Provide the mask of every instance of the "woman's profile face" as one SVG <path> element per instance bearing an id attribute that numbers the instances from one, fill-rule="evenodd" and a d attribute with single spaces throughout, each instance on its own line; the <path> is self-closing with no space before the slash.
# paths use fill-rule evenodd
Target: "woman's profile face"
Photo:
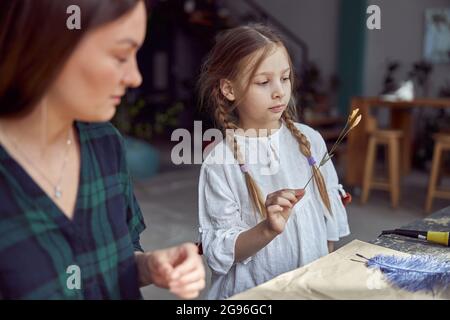
<path id="1" fill-rule="evenodd" d="M 92 122 L 98 122 L 109 121 L 114 115 L 122 97 L 128 87 L 137 87 L 142 83 L 142 78 L 138 69 L 136 55 L 145 38 L 147 23 L 146 9 L 143 1 L 140 1 L 134 8 L 118 19 L 114 21 L 87 32 L 66 63 L 60 74 L 45 96 L 48 104 L 57 108 L 64 108 L 63 115 L 79 121 Z"/>

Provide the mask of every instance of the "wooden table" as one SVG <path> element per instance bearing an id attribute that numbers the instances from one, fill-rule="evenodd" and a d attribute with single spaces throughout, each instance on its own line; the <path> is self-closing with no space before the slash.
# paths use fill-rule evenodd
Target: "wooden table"
<path id="1" fill-rule="evenodd" d="M 265 283 L 231 297 L 231 299 L 307 299 L 335 299 L 337 295 L 339 299 L 384 299 L 382 290 L 373 290 L 369 287 L 361 286 L 361 274 L 356 268 L 352 278 L 348 276 L 348 270 L 344 265 L 349 259 L 342 253 L 344 249 L 358 240 L 354 240 L 334 253 L 323 257 L 305 266 L 287 273 L 280 275 Z M 417 239 L 393 235 L 383 235 L 370 242 L 378 248 L 383 247 L 388 249 L 384 253 L 377 249 L 372 254 L 399 254 L 398 252 L 412 254 L 429 255 L 446 261 L 450 259 L 450 252 L 449 247 Z M 434 213 L 426 218 L 418 220 L 399 228 L 406 229 L 428 231 L 450 231 L 450 206 Z M 412 293 L 405 295 L 398 291 L 386 290 L 391 294 L 396 294 L 395 299 L 428 299 L 434 297 L 422 292 Z M 336 273 L 335 269 L 347 271 L 334 278 L 330 278 L 330 274 Z M 314 278 L 322 278 L 332 282 L 327 284 L 315 281 Z M 449 298 L 450 291 L 447 291 L 445 299 Z M 345 261 L 339 257 L 346 257 Z M 395 250 L 391 253 L 390 249 Z"/>
<path id="2" fill-rule="evenodd" d="M 450 259 L 450 248 L 441 245 L 428 242 L 423 240 L 394 235 L 382 235 L 375 240 L 370 242 L 374 244 L 410 254 L 427 254 L 435 256 L 444 256 Z M 423 231 L 441 231 L 446 232 L 450 231 L 450 206 L 434 213 L 426 218 L 417 220 L 407 225 L 401 227 L 400 229 L 416 230 Z"/>
<path id="3" fill-rule="evenodd" d="M 416 99 L 412 101 L 403 101 L 391 102 L 372 97 L 373 98 L 354 97 L 351 102 L 351 110 L 359 108 L 362 115 L 362 120 L 359 126 L 352 131 L 348 137 L 347 157 L 346 164 L 345 181 L 348 186 L 362 186 L 362 180 L 368 140 L 368 121 L 372 108 L 385 107 L 389 108 L 391 112 L 391 128 L 401 130 L 403 133 L 401 156 L 401 162 L 402 172 L 405 174 L 409 172 L 411 168 L 411 160 L 413 132 L 412 109 L 416 107 L 425 108 L 450 108 L 450 99 Z"/>

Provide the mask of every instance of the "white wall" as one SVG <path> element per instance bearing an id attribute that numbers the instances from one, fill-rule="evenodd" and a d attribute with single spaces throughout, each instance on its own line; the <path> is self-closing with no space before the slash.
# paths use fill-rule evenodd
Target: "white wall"
<path id="1" fill-rule="evenodd" d="M 423 58 L 423 47 L 425 28 L 425 9 L 430 8 L 450 8 L 450 0 L 368 0 L 368 4 L 375 4 L 380 6 L 381 12 L 381 30 L 371 30 L 367 32 L 367 40 L 365 74 L 365 95 L 377 95 L 382 89 L 382 83 L 386 68 L 386 63 L 387 59 L 401 60 L 402 66 L 398 73 L 399 78 L 404 78 L 406 74 L 411 68 L 413 63 Z M 445 79 L 450 77 L 450 64 L 434 65 L 433 73 L 430 77 L 430 93 L 432 96 L 437 95 L 437 91 L 443 84 Z"/>
<path id="2" fill-rule="evenodd" d="M 450 7 L 450 0 L 367 0 L 367 4 L 378 4 L 381 9 L 381 30 L 367 30 L 364 89 L 364 95 L 376 95 L 381 92 L 387 59 L 401 59 L 403 67 L 398 74 L 402 79 L 409 70 L 413 62 L 423 59 L 423 44 L 425 25 L 425 18 L 424 13 L 426 8 L 439 8 Z M 259 4 L 266 9 L 269 13 L 279 19 L 282 23 L 306 42 L 309 48 L 310 59 L 318 64 L 326 81 L 337 69 L 338 28 L 339 22 L 339 0 L 255 0 Z M 439 88 L 450 75 L 450 64 L 435 65 L 430 80 L 430 94 L 436 95 Z M 223 0 L 231 7 L 241 11 L 247 8 L 241 1 L 233 0 Z"/>
<path id="3" fill-rule="evenodd" d="M 339 0 L 256 0 L 257 3 L 267 10 L 270 14 L 276 18 L 290 30 L 297 35 L 308 45 L 309 51 L 309 59 L 317 64 L 322 72 L 323 79 L 326 85 L 329 78 L 335 72 L 336 68 L 338 26 Z M 240 0 L 227 0 L 226 2 L 230 7 L 237 8 L 238 11 L 247 8 Z"/>

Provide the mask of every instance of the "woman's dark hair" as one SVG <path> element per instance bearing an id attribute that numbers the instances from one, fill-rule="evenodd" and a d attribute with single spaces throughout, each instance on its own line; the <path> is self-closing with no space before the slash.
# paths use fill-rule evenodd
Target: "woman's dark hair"
<path id="1" fill-rule="evenodd" d="M 56 78 L 73 51 L 84 35 L 89 31 L 99 26 L 115 20 L 133 9 L 140 0 L 6 0 L 0 0 L 0 117 L 25 114 L 39 101 Z M 72 5 L 76 5 L 80 8 L 81 18 L 81 29 L 69 30 L 66 24 L 70 14 L 66 10 Z"/>

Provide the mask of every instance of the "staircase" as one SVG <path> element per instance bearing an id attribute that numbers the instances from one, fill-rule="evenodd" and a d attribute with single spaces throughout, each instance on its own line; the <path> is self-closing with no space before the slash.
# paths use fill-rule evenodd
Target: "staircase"
<path id="1" fill-rule="evenodd" d="M 155 0 L 156 6 L 151 19 L 159 19 L 164 27 L 159 24 L 151 26 L 152 30 L 159 27 L 162 32 L 167 34 L 160 35 L 155 39 L 155 35 L 151 35 L 158 44 L 149 42 L 151 46 L 157 46 L 159 51 L 166 50 L 170 65 L 174 65 L 175 53 L 175 47 L 173 43 L 178 33 L 182 33 L 185 37 L 189 37 L 190 44 L 197 55 L 190 65 L 199 65 L 213 43 L 214 36 L 218 31 L 240 25 L 257 22 L 269 25 L 275 29 L 282 35 L 291 54 L 298 84 L 294 90 L 297 98 L 298 114 L 301 122 L 311 126 L 320 132 L 328 143 L 333 143 L 337 137 L 343 124 L 343 119 L 337 116 L 331 116 L 321 102 L 316 98 L 317 94 L 314 87 L 318 69 L 311 63 L 307 44 L 280 21 L 254 0 L 230 1 L 200 0 L 173 0 L 159 1 Z M 185 91 L 194 92 L 197 79 L 195 72 L 187 78 L 181 78 L 176 70 L 170 68 L 168 80 L 171 85 L 163 90 L 157 88 L 147 87 L 154 82 L 147 83 L 146 92 L 152 92 L 154 96 L 161 96 L 167 98 L 160 103 L 170 106 L 184 98 L 178 95 L 179 89 L 174 89 L 174 86 Z M 195 94 L 185 103 L 194 115 L 194 119 L 201 119 L 208 124 L 206 117 L 198 112 L 196 107 Z M 156 50 L 148 50 L 144 53 L 147 61 Z M 233 11 L 232 5 L 237 5 L 244 10 L 238 13 Z M 306 109 L 315 111 L 306 118 L 305 113 Z M 148 102 L 153 105 L 149 110 L 154 108 L 155 102 Z M 145 76 L 144 79 L 152 79 L 152 76 Z M 191 123 L 191 120 L 186 120 L 186 124 Z M 330 104 L 325 98 L 325 104 Z M 166 105 L 160 108 L 167 109 Z"/>

